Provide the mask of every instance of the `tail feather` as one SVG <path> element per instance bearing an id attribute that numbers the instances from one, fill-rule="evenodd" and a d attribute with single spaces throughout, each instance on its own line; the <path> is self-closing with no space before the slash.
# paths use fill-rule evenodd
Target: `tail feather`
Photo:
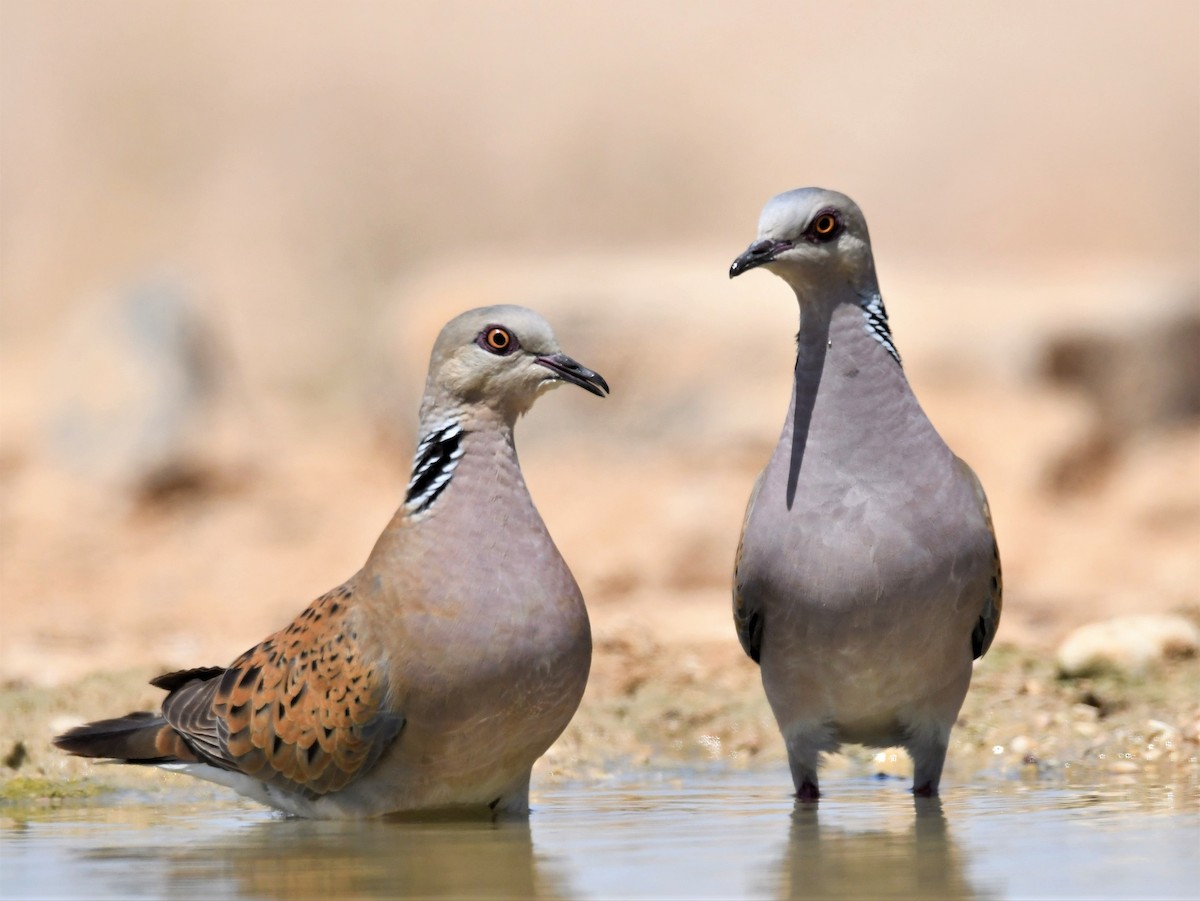
<path id="1" fill-rule="evenodd" d="M 200 667 L 176 671 L 158 676 L 150 681 L 150 685 L 172 692 L 193 681 L 207 681 L 221 676 L 226 671 L 226 667 Z"/>
<path id="2" fill-rule="evenodd" d="M 93 722 L 72 729 L 52 740 L 55 746 L 76 756 L 95 758 L 108 758 L 137 763 L 160 763 L 178 760 L 177 753 L 182 743 L 171 740 L 173 731 L 160 714 L 142 711 L 115 718 Z"/>

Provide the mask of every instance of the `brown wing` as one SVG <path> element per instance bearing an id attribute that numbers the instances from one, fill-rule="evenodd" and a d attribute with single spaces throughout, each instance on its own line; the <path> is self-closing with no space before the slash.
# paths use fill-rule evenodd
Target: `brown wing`
<path id="1" fill-rule="evenodd" d="M 756 604 L 746 598 L 743 592 L 738 572 L 741 562 L 745 530 L 765 476 L 765 471 L 758 476 L 747 505 L 735 558 L 733 585 L 733 619 L 739 640 L 746 654 L 756 663 L 760 662 L 764 622 L 762 612 Z"/>
<path id="2" fill-rule="evenodd" d="M 980 508 L 992 538 L 992 571 L 987 592 L 979 618 L 971 634 L 972 651 L 975 659 L 982 657 L 990 647 L 998 630 L 1002 609 L 1003 583 L 1001 564 L 989 505 L 981 483 L 971 467 L 959 458 L 955 457 L 960 468 L 973 484 Z"/>
<path id="3" fill-rule="evenodd" d="M 163 702 L 163 717 L 201 760 L 297 791 L 307 797 L 316 797 L 342 788 L 369 770 L 403 727 L 403 716 L 383 708 L 388 684 L 380 661 L 364 655 L 348 605 L 353 589 L 345 585 L 316 600 L 293 623 L 242 655 L 229 667 L 206 678 L 193 678 L 176 688 Z M 162 677 L 178 683 L 193 673 L 183 673 Z"/>

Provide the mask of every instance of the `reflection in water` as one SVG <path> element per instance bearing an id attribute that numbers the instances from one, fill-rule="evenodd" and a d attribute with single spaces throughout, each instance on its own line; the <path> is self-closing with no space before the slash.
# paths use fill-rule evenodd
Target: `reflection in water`
<path id="1" fill-rule="evenodd" d="M 966 878 L 966 857 L 950 835 L 940 799 L 919 799 L 912 805 L 879 804 L 876 820 L 865 828 L 848 828 L 836 823 L 822 823 L 822 805 L 797 803 L 793 811 L 789 839 L 780 865 L 779 896 L 789 898 L 899 897 L 928 899 L 981 897 Z"/>
<path id="2" fill-rule="evenodd" d="M 224 898 L 369 899 L 379 897 L 895 898 L 1002 897 L 1192 897 L 1199 882 L 1200 795 L 1194 779 L 1116 789 L 1110 784 L 1033 784 L 981 781 L 953 786 L 939 801 L 914 801 L 901 783 L 863 778 L 830 780 L 828 800 L 796 809 L 783 788 L 787 771 L 733 773 L 712 769 L 550 787 L 537 794 L 533 820 L 495 823 L 477 820 L 320 822 L 282 818 L 217 793 L 176 792 L 137 798 L 109 796 L 97 803 L 54 809 L 0 810 L 0 898 L 56 897 L 102 899 Z"/>
<path id="3" fill-rule="evenodd" d="M 176 897 L 196 897 L 198 888 L 224 884 L 237 897 L 272 899 L 318 898 L 329 899 L 411 896 L 506 897 L 540 898 L 569 896 L 568 885 L 543 856 L 535 853 L 528 821 L 496 823 L 456 819 L 424 823 L 380 821 L 338 822 L 273 819 L 231 832 L 224 840 L 200 844 L 173 858 L 169 882 Z"/>

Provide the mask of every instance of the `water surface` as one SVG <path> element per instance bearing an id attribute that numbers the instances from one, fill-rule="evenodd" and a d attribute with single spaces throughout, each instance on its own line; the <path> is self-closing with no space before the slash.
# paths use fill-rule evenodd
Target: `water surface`
<path id="1" fill-rule="evenodd" d="M 1046 785 L 997 780 L 949 787 L 941 802 L 914 802 L 902 781 L 847 776 L 822 780 L 826 796 L 817 807 L 792 803 L 786 771 L 740 772 L 714 771 L 632 775 L 595 784 L 552 785 L 534 793 L 535 811 L 528 822 L 445 820 L 430 822 L 315 822 L 285 818 L 203 786 L 150 795 L 110 796 L 91 804 L 13 813 L 0 824 L 0 898 L 159 898 L 334 899 L 418 896 L 627 898 L 1096 897 L 1195 897 L 1200 887 L 1200 791 L 1131 780 L 1129 785 Z"/>

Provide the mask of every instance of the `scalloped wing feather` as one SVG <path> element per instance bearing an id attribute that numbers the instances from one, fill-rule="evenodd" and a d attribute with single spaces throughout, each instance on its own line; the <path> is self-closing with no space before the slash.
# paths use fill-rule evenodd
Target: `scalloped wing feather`
<path id="1" fill-rule="evenodd" d="M 403 717 L 386 709 L 387 681 L 381 662 L 365 656 L 348 615 L 352 588 L 343 586 L 319 598 L 290 625 L 243 654 L 217 678 L 190 682 L 169 695 L 163 706 L 163 716 L 202 760 L 223 768 L 235 770 L 312 798 L 339 790 L 367 772 L 403 728 Z"/>

